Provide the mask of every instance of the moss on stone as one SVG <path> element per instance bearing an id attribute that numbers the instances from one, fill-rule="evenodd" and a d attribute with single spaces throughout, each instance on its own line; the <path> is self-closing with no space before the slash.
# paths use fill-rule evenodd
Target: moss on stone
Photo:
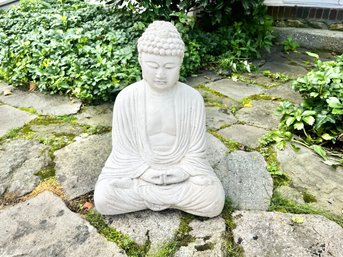
<path id="1" fill-rule="evenodd" d="M 234 210 L 232 203 L 229 199 L 226 199 L 223 211 L 222 212 L 222 217 L 224 218 L 226 226 L 226 237 L 225 235 L 227 247 L 227 252 L 228 256 L 233 257 L 243 257 L 244 255 L 244 251 L 242 247 L 234 241 L 233 231 L 236 227 L 236 225 L 232 216 L 232 214 Z"/>
<path id="2" fill-rule="evenodd" d="M 150 244 L 147 245 L 145 244 L 141 246 L 135 242 L 127 235 L 118 231 L 114 228 L 107 225 L 103 218 L 101 214 L 98 213 L 94 210 L 90 210 L 85 216 L 86 220 L 90 222 L 90 224 L 96 228 L 98 232 L 102 235 L 108 240 L 113 242 L 119 247 L 125 251 L 128 256 L 137 257 L 141 257 L 146 256 L 146 254 L 150 248 Z"/>
<path id="3" fill-rule="evenodd" d="M 40 177 L 43 180 L 48 178 L 56 176 L 55 175 L 55 170 L 54 165 L 51 164 L 37 172 L 36 174 L 35 172 L 35 175 Z"/>
<path id="4" fill-rule="evenodd" d="M 30 107 L 32 108 L 24 107 L 20 107 L 17 109 L 21 109 L 20 110 L 28 112 L 32 114 L 37 114 L 37 112 L 34 108 Z"/>
<path id="5" fill-rule="evenodd" d="M 306 191 L 302 193 L 304 202 L 306 203 L 310 203 L 317 202 L 317 200 L 315 196 Z"/>
<path id="6" fill-rule="evenodd" d="M 325 217 L 335 222 L 343 228 L 343 217 L 338 215 L 333 214 L 329 211 L 317 208 L 314 207 L 307 203 L 303 204 L 298 204 L 291 200 L 284 198 L 280 193 L 276 192 L 275 191 L 271 200 L 271 204 L 269 210 L 270 211 L 274 211 L 287 213 L 302 214 L 311 214 L 320 215 Z"/>
<path id="7" fill-rule="evenodd" d="M 203 85 L 199 85 L 194 88 L 199 89 L 204 90 L 204 91 L 214 95 L 217 96 L 225 98 L 229 98 L 227 96 L 211 88 L 207 87 Z"/>
<path id="8" fill-rule="evenodd" d="M 243 148 L 243 146 L 239 143 L 231 139 L 225 138 L 222 136 L 217 132 L 215 130 L 209 129 L 208 132 L 220 140 L 227 148 L 229 152 L 232 152 Z"/>
<path id="9" fill-rule="evenodd" d="M 153 257 L 159 257 L 172 256 L 179 250 L 181 246 L 186 246 L 190 243 L 195 241 L 195 238 L 188 233 L 192 230 L 191 229 L 189 225 L 192 220 L 193 220 L 194 216 L 190 214 L 186 213 L 185 212 L 181 218 L 181 219 L 179 227 L 174 237 L 174 239 L 160 246 L 158 250 L 149 254 L 148 256 Z"/>

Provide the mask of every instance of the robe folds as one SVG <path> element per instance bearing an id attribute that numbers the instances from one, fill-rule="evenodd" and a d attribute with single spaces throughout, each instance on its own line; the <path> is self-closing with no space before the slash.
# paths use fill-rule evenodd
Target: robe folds
<path id="1" fill-rule="evenodd" d="M 127 194 L 131 194 L 129 190 L 133 189 L 132 194 L 137 194 L 136 198 L 131 200 L 137 203 L 138 194 L 146 205 L 134 210 L 149 208 L 155 210 L 161 210 L 167 208 L 177 208 L 179 201 L 190 205 L 197 199 L 201 200 L 202 189 L 197 185 L 193 196 L 190 186 L 184 182 L 163 186 L 153 185 L 138 179 L 148 168 L 160 169 L 181 168 L 193 178 L 205 178 L 211 182 L 203 185 L 209 189 L 219 201 L 212 199 L 208 202 L 216 202 L 221 212 L 224 201 L 224 192 L 220 182 L 206 158 L 205 115 L 203 98 L 196 90 L 185 84 L 178 82 L 175 87 L 174 96 L 176 134 L 174 143 L 169 150 L 163 151 L 152 150 L 147 132 L 146 111 L 146 92 L 148 85 L 142 80 L 131 85 L 121 91 L 117 97 L 114 105 L 112 135 L 112 150 L 98 179 L 95 190 L 94 199 L 99 198 L 99 194 L 105 194 L 106 202 L 110 205 L 111 198 L 125 197 L 119 193 L 120 188 Z M 108 188 L 112 188 L 114 192 L 102 189 L 96 187 L 105 187 L 105 183 Z M 175 198 L 175 194 L 184 194 L 185 195 Z M 126 185 L 127 179 L 134 182 Z M 120 206 L 118 199 L 113 199 L 116 203 Z M 173 198 L 170 202 L 162 199 Z M 179 206 L 183 211 L 188 209 Z M 202 216 L 215 216 L 203 214 Z M 197 214 L 196 211 L 189 212 Z M 188 199 L 183 199 L 187 195 Z M 125 202 L 125 206 L 130 204 Z"/>

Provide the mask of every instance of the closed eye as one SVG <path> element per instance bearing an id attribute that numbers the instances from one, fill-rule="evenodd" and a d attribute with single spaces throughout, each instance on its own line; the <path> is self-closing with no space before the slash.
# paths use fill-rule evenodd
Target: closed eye
<path id="1" fill-rule="evenodd" d="M 164 67 L 167 69 L 172 69 L 178 66 L 174 64 L 166 64 Z"/>
<path id="2" fill-rule="evenodd" d="M 145 62 L 149 68 L 156 69 L 160 66 L 156 63 L 154 62 L 153 62 Z"/>

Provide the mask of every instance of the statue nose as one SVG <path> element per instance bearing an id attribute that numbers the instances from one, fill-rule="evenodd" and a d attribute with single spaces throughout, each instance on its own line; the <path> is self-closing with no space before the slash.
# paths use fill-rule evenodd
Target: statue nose
<path id="1" fill-rule="evenodd" d="M 156 76 L 158 79 L 162 79 L 165 78 L 165 70 L 163 68 L 159 68 L 157 71 Z"/>

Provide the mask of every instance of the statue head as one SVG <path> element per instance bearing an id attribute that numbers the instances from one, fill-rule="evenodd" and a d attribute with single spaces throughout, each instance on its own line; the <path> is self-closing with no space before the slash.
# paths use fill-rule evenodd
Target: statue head
<path id="1" fill-rule="evenodd" d="M 159 91 L 164 91 L 172 88 L 177 82 L 179 78 L 179 74 L 184 54 L 185 46 L 183 41 L 179 33 L 176 28 L 172 23 L 164 21 L 156 21 L 149 25 L 138 41 L 139 62 L 141 66 L 143 79 L 147 82 L 152 89 Z"/>

